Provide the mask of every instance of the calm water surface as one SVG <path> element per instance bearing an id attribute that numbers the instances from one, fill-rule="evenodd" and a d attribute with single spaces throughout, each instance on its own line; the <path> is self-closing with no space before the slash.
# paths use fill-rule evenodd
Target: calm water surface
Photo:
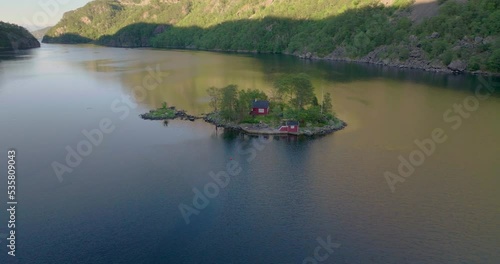
<path id="1" fill-rule="evenodd" d="M 0 170 L 2 191 L 6 191 L 7 148 L 17 149 L 17 258 L 8 257 L 4 237 L 0 245 L 0 263 L 300 263 L 313 255 L 319 238 L 341 244 L 322 263 L 500 263 L 500 96 L 493 94 L 464 116 L 451 112 L 448 122 L 442 116 L 456 104 L 462 104 L 482 82 L 475 76 L 457 76 L 405 71 L 353 64 L 303 61 L 290 57 L 267 55 L 263 56 L 184 51 L 121 49 L 87 46 L 43 45 L 41 49 L 11 56 L 0 55 Z M 232 84 L 269 91 L 277 74 L 307 72 L 313 79 L 317 94 L 331 92 L 336 113 L 350 125 L 344 130 L 316 140 L 272 137 L 267 140 L 223 132 L 204 122 L 172 121 L 166 126 L 161 122 L 141 120 L 138 115 L 165 102 L 195 114 L 209 111 L 206 87 Z M 397 174 L 400 154 L 406 159 L 417 147 L 413 141 L 428 139 L 435 128 L 441 128 L 448 138 L 392 192 L 383 174 L 387 171 Z M 186 223 L 179 209 L 181 203 L 192 206 L 193 188 L 201 190 L 212 181 L 208 173 L 223 171 L 231 160 L 239 162 L 241 170 L 220 193 Z M 85 138 L 81 131 L 97 129 L 102 119 L 109 119 L 114 129 L 74 168 L 59 181 L 52 167 L 53 162 L 66 163 L 67 148 L 75 149 Z M 161 74 L 161 84 L 145 93 L 133 92 L 148 77 L 148 68 Z M 7 233 L 7 215 L 0 215 L 0 233 Z M 499 90 L 498 81 L 486 79 L 486 83 Z M 4 213 L 7 195 L 2 193 L 0 199 Z"/>

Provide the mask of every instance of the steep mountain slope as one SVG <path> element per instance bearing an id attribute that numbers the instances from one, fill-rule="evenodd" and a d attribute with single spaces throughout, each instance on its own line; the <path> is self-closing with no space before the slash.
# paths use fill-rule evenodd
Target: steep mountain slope
<path id="1" fill-rule="evenodd" d="M 114 34 L 124 27 L 137 23 L 144 23 L 174 25 L 179 27 L 196 26 L 204 28 L 216 25 L 223 22 L 245 19 L 259 19 L 270 16 L 295 19 L 320 19 L 337 14 L 359 5 L 373 2 L 375 0 L 342 0 L 338 1 L 308 0 L 235 0 L 230 1 L 224 0 L 95 0 L 76 10 L 68 12 L 63 16 L 62 20 L 47 33 L 46 42 L 81 42 L 82 39 L 72 39 L 64 36 L 79 35 L 85 41 L 93 41 L 104 35 L 110 35 Z"/>
<path id="2" fill-rule="evenodd" d="M 14 24 L 6 23 L 0 21 L 0 51 L 8 51 L 24 49 L 28 49 L 40 47 L 40 44 L 37 39 L 30 34 L 26 29 L 20 26 Z"/>
<path id="3" fill-rule="evenodd" d="M 149 46 L 165 48 L 192 48 L 196 49 L 286 53 L 308 58 L 317 58 L 360 61 L 388 65 L 439 71 L 479 71 L 500 72 L 500 18 L 500 0 L 438 0 L 418 0 L 414 3 L 407 0 L 342 0 L 336 1 L 314 0 L 105 0 L 96 0 L 79 9 L 66 13 L 61 21 L 47 33 L 44 42 L 69 43 L 93 42 L 98 44 L 121 47 L 140 47 Z"/>

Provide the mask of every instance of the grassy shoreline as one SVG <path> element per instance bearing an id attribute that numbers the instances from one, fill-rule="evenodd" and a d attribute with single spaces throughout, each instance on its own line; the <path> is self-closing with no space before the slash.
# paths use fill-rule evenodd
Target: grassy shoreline
<path id="1" fill-rule="evenodd" d="M 155 109 L 148 112 L 140 115 L 141 118 L 145 120 L 170 120 L 179 118 L 183 120 L 185 119 L 188 120 L 193 121 L 197 119 L 200 119 L 202 117 L 199 117 L 187 114 L 185 111 L 176 109 L 175 106 L 167 107 L 167 103 L 163 103 L 163 107 Z"/>

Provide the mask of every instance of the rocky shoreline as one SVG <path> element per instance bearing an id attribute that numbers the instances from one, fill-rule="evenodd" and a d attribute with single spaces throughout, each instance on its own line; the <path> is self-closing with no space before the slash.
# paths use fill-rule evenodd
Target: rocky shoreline
<path id="1" fill-rule="evenodd" d="M 450 74 L 460 74 L 464 73 L 477 75 L 496 76 L 500 76 L 500 73 L 489 72 L 480 70 L 474 71 L 467 70 L 467 62 L 459 59 L 451 61 L 447 66 L 437 59 L 433 60 L 427 59 L 424 50 L 417 46 L 412 46 L 406 47 L 408 50 L 408 59 L 404 60 L 395 59 L 381 58 L 380 55 L 386 52 L 390 48 L 387 46 L 381 46 L 372 51 L 368 54 L 360 58 L 352 58 L 345 56 L 345 52 L 344 48 L 340 47 L 327 56 L 321 57 L 314 53 L 308 52 L 281 53 L 261 52 L 254 50 L 208 49 L 201 49 L 196 47 L 190 46 L 185 47 L 181 46 L 176 46 L 161 48 L 157 48 L 153 47 L 148 43 L 140 45 L 123 45 L 98 42 L 99 41 L 93 41 L 89 43 L 108 47 L 123 48 L 149 48 L 163 50 L 177 49 L 184 50 L 194 50 L 214 52 L 230 52 L 246 54 L 280 54 L 293 56 L 301 59 L 310 60 L 337 61 L 367 64 L 403 69 L 420 70 L 431 72 Z M 68 43 L 63 41 L 48 41 L 44 38 L 43 43 Z"/>
<path id="2" fill-rule="evenodd" d="M 281 54 L 297 57 L 301 59 L 312 60 L 335 61 L 369 64 L 403 69 L 420 70 L 431 72 L 450 74 L 460 74 L 464 73 L 477 75 L 496 76 L 500 76 L 500 73 L 477 70 L 469 70 L 467 61 L 459 59 L 452 60 L 446 65 L 438 59 L 429 59 L 422 47 L 422 42 L 415 35 L 410 35 L 407 42 L 396 47 L 384 45 L 377 47 L 366 55 L 359 58 L 352 58 L 347 56 L 347 50 L 343 47 L 338 47 L 332 52 L 325 56 L 320 56 L 313 52 L 306 51 L 289 53 L 288 51 Z M 471 38 L 465 37 L 454 45 L 453 50 L 463 49 L 468 50 L 473 50 L 483 45 L 491 45 L 495 39 L 492 36 L 484 38 L 479 37 Z M 208 49 L 200 49 L 195 46 L 171 46 L 163 49 L 174 49 L 197 50 L 216 52 L 227 52 L 257 54 L 277 54 L 270 52 L 260 52 L 256 50 Z M 390 49 L 407 50 L 407 59 L 393 58 L 385 58 L 385 54 L 390 53 Z M 439 33 L 435 32 L 426 37 L 429 39 L 437 39 L 442 37 Z"/>
<path id="3" fill-rule="evenodd" d="M 293 135 L 313 137 L 326 135 L 342 129 L 346 127 L 347 123 L 337 118 L 337 122 L 331 121 L 331 125 L 326 125 L 322 127 L 301 127 L 297 133 L 291 132 L 281 132 L 278 128 L 270 126 L 264 123 L 254 124 L 243 123 L 239 124 L 232 122 L 225 121 L 215 112 L 204 114 L 201 117 L 188 114 L 183 110 L 177 110 L 175 106 L 168 107 L 164 107 L 154 110 L 150 110 L 149 112 L 139 115 L 143 120 L 161 120 L 165 121 L 177 119 L 184 120 L 194 121 L 198 119 L 202 119 L 206 122 L 222 128 L 234 131 L 237 131 L 248 134 L 275 135 Z"/>
<path id="4" fill-rule="evenodd" d="M 401 44 L 397 48 L 408 51 L 407 59 L 394 59 L 384 58 L 383 54 L 387 54 L 391 48 L 386 45 L 379 46 L 361 58 L 351 58 L 346 55 L 346 51 L 343 47 L 339 47 L 327 56 L 321 57 L 314 53 L 308 52 L 298 52 L 286 54 L 298 57 L 302 59 L 319 60 L 339 61 L 370 64 L 395 68 L 419 70 L 450 74 L 458 74 L 465 73 L 477 75 L 500 76 L 500 73 L 489 72 L 478 70 L 473 71 L 469 70 L 467 61 L 457 59 L 453 60 L 447 65 L 443 64 L 440 60 L 436 59 L 432 60 L 428 59 L 426 54 L 416 36 L 410 35 L 407 44 Z M 469 49 L 476 48 L 481 45 L 487 45 L 493 43 L 493 37 L 482 38 L 477 37 L 473 39 L 465 38 L 456 44 L 452 49 Z M 429 39 L 440 38 L 439 33 L 435 32 L 427 38 Z"/>
<path id="5" fill-rule="evenodd" d="M 342 47 L 337 48 L 336 50 L 327 56 L 321 57 L 314 53 L 308 52 L 282 53 L 260 52 L 256 50 L 235 50 L 213 49 L 201 49 L 190 46 L 186 47 L 176 46 L 174 47 L 159 48 L 151 47 L 141 47 L 143 48 L 162 49 L 167 50 L 171 49 L 188 50 L 194 50 L 214 52 L 229 52 L 247 54 L 280 54 L 292 56 L 307 60 L 330 61 L 337 61 L 381 66 L 404 69 L 419 70 L 430 72 L 450 74 L 467 74 L 491 76 L 500 76 L 500 73 L 491 72 L 478 70 L 474 71 L 467 70 L 467 62 L 458 59 L 450 62 L 450 64 L 445 65 L 438 60 L 431 60 L 427 59 L 424 50 L 419 47 L 408 47 L 409 54 L 407 60 L 391 59 L 384 59 L 380 58 L 380 54 L 384 53 L 390 47 L 386 46 L 381 46 L 372 51 L 368 54 L 360 58 L 351 58 L 344 55 L 345 51 Z"/>
<path id="6" fill-rule="evenodd" d="M 146 113 L 139 115 L 142 119 L 147 120 L 168 120 L 179 119 L 184 120 L 195 121 L 196 119 L 200 119 L 203 117 L 199 117 L 187 114 L 186 111 L 182 110 L 178 110 L 173 106 L 171 107 L 166 108 L 162 108 L 155 110 L 151 110 L 147 113 Z M 156 113 L 160 110 L 164 110 L 169 111 L 169 114 L 158 114 Z"/>
<path id="7" fill-rule="evenodd" d="M 261 124 L 249 124 L 245 123 L 241 124 L 237 124 L 232 122 L 227 122 L 219 118 L 217 114 L 213 113 L 209 113 L 203 117 L 204 121 L 225 129 L 229 129 L 235 131 L 239 131 L 247 134 L 276 135 L 295 135 L 312 137 L 319 136 L 323 136 L 340 130 L 346 127 L 347 123 L 339 119 L 337 123 L 320 127 L 301 127 L 298 133 L 286 132 L 282 132 L 275 128 L 263 123 Z"/>
<path id="8" fill-rule="evenodd" d="M 437 60 L 428 60 L 423 58 L 423 50 L 419 49 L 415 49 L 410 52 L 409 59 L 402 61 L 398 60 L 382 59 L 378 57 L 378 54 L 384 51 L 388 47 L 380 47 L 363 57 L 354 59 L 342 56 L 335 52 L 325 57 L 319 57 L 310 53 L 294 54 L 289 54 L 303 59 L 335 61 L 339 61 L 368 64 L 404 69 L 421 70 L 429 72 L 452 74 L 466 73 L 480 75 L 498 75 L 494 73 L 480 71 L 467 71 L 466 69 L 467 65 L 463 62 L 459 60 L 453 61 L 447 66 Z"/>

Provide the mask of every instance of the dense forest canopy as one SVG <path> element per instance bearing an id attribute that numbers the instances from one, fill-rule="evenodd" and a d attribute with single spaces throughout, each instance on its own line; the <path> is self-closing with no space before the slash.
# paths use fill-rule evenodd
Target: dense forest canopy
<path id="1" fill-rule="evenodd" d="M 40 47 L 40 43 L 36 39 L 29 31 L 22 27 L 17 25 L 0 21 L 0 51 L 9 51 L 34 48 Z"/>

